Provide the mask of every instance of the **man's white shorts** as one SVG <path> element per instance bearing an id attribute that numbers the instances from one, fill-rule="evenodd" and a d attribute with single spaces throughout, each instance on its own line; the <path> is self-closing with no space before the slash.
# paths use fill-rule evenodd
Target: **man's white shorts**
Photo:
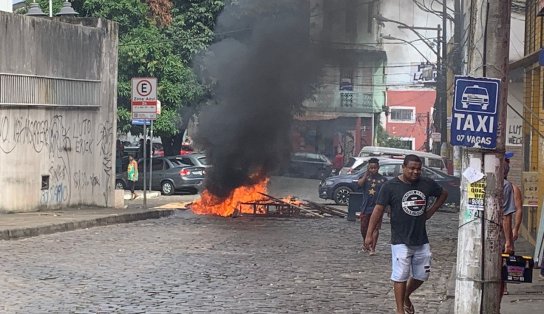
<path id="1" fill-rule="evenodd" d="M 428 243 L 420 246 L 408 246 L 403 244 L 391 245 L 392 253 L 392 271 L 391 280 L 397 282 L 405 282 L 411 277 L 421 281 L 425 281 L 429 278 L 431 267 L 431 259 L 432 255 L 430 250 L 430 246 Z"/>

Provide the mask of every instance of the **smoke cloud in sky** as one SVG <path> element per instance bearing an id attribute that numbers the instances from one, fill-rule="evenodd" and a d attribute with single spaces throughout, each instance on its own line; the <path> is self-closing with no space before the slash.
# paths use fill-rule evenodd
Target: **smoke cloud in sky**
<path id="1" fill-rule="evenodd" d="M 196 142 L 206 150 L 207 157 L 213 168 L 208 171 L 206 188 L 217 197 L 227 197 L 235 188 L 245 185 L 251 185 L 268 176 L 289 158 L 291 147 L 289 134 L 293 116 L 293 109 L 311 95 L 320 75 L 323 61 L 320 49 L 309 43 L 309 15 L 306 1 L 240 0 L 237 5 L 227 6 L 218 21 L 218 33 L 236 30 L 243 30 L 233 36 L 213 44 L 196 65 L 206 73 L 202 79 L 214 82 L 213 103 L 200 114 Z M 245 15 L 240 12 L 251 12 Z"/>

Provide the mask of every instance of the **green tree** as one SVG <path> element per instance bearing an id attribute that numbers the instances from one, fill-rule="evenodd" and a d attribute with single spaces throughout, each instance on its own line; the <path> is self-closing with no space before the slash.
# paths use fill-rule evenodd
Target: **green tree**
<path id="1" fill-rule="evenodd" d="M 405 149 L 411 149 L 406 142 L 402 141 L 400 138 L 396 137 L 391 137 L 382 126 L 381 124 L 377 123 L 376 128 L 378 129 L 376 130 L 377 136 L 377 142 L 379 146 L 384 147 L 398 148 Z"/>
<path id="2" fill-rule="evenodd" d="M 199 82 L 191 67 L 191 63 L 195 55 L 206 48 L 214 38 L 214 29 L 216 20 L 224 5 L 224 1 L 211 0 L 73 0 L 72 5 L 81 17 L 100 17 L 116 21 L 119 25 L 118 98 L 118 129 L 123 132 L 130 131 L 134 134 L 142 133 L 141 127 L 133 127 L 131 123 L 130 102 L 132 77 L 158 77 L 158 97 L 162 105 L 162 111 L 154 126 L 155 134 L 161 138 L 167 155 L 178 154 L 181 144 L 181 140 L 190 119 L 198 110 L 199 106 L 208 94 L 206 87 Z M 63 0 L 53 0 L 54 15 L 62 8 Z M 38 0 L 43 11 L 48 11 L 48 0 Z"/>
<path id="3" fill-rule="evenodd" d="M 179 152 L 183 134 L 191 117 L 195 113 L 207 94 L 204 86 L 199 82 L 191 67 L 192 57 L 207 47 L 214 37 L 213 30 L 217 16 L 223 7 L 223 1 L 205 0 L 149 0 L 145 1 L 133 0 L 87 0 L 82 2 L 81 11 L 86 16 L 99 16 L 119 22 L 119 90 L 118 95 L 119 119 L 118 124 L 121 130 L 130 130 L 137 133 L 138 129 L 130 126 L 130 78 L 142 76 L 158 77 L 158 96 L 162 105 L 162 112 L 155 124 L 155 134 L 161 137 L 166 154 L 173 155 Z"/>

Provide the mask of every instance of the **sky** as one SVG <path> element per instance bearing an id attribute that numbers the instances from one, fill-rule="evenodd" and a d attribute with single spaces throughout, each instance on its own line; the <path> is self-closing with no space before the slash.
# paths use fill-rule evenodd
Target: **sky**
<path id="1" fill-rule="evenodd" d="M 410 83 L 413 78 L 413 68 L 411 69 L 408 64 L 416 64 L 422 62 L 426 62 L 426 58 L 432 62 L 436 62 L 436 54 L 421 41 L 413 31 L 400 29 L 399 30 L 398 25 L 387 21 L 382 29 L 382 34 L 403 39 L 412 42 L 413 46 L 406 44 L 394 44 L 401 42 L 393 40 L 384 40 L 384 48 L 388 55 L 387 83 L 393 85 Z M 442 24 L 441 20 L 438 16 L 424 12 L 417 7 L 412 0 L 382 0 L 382 10 L 381 14 L 388 19 L 399 21 L 411 26 L 422 27 L 431 27 L 436 28 L 438 24 Z M 523 58 L 524 48 L 524 16 L 513 12 L 511 22 L 510 61 L 517 60 Z M 422 37 L 434 40 L 437 36 L 437 31 L 418 30 Z M 447 22 L 447 37 L 451 39 L 453 22 Z M 428 4 L 435 3 L 433 9 L 437 10 L 441 10 L 441 5 L 438 5 L 438 1 L 420 1 Z M 453 0 L 447 0 L 449 8 L 453 8 Z M 413 47 L 414 46 L 422 52 L 423 56 Z M 436 50 L 436 44 L 434 46 Z"/>

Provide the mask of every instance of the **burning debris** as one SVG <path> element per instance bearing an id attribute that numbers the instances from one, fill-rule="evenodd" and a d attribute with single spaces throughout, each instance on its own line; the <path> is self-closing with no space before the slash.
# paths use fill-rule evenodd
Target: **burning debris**
<path id="1" fill-rule="evenodd" d="M 228 216 L 234 212 L 237 204 L 266 201 L 266 197 L 253 192 L 267 192 L 262 183 L 290 157 L 291 143 L 289 134 L 295 108 L 299 108 L 305 100 L 312 95 L 319 79 L 324 62 L 319 47 L 309 39 L 309 8 L 306 1 L 239 0 L 233 5 L 227 6 L 219 18 L 216 32 L 232 35 L 212 45 L 196 65 L 203 71 L 201 78 L 213 86 L 213 105 L 207 106 L 200 115 L 198 131 L 194 140 L 206 151 L 208 161 L 214 166 L 207 172 L 206 189 L 200 203 L 192 207 L 195 213 Z"/>
<path id="2" fill-rule="evenodd" d="M 291 196 L 281 199 L 269 195 L 265 193 L 268 180 L 264 180 L 253 186 L 247 187 L 243 186 L 238 188 L 233 191 L 232 195 L 226 198 L 219 198 L 208 191 L 204 191 L 200 199 L 189 205 L 192 211 L 197 214 L 208 214 L 229 217 L 235 217 L 248 215 L 270 217 L 305 217 L 318 218 L 334 216 L 345 218 L 346 213 L 342 210 L 308 201 Z"/>

